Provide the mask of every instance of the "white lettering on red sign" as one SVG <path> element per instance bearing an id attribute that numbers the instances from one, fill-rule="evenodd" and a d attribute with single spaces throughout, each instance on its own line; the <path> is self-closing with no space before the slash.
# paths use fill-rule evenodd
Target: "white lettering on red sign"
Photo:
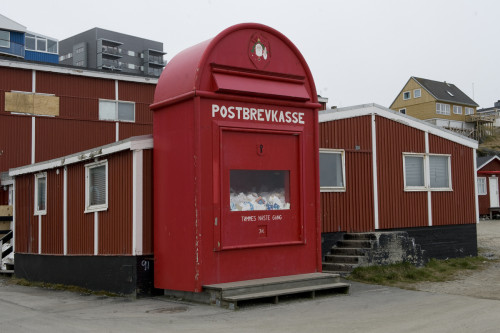
<path id="1" fill-rule="evenodd" d="M 214 118 L 218 117 L 223 118 L 254 121 L 269 122 L 292 124 L 305 124 L 303 112 L 278 110 L 268 109 L 241 107 L 212 104 L 212 117 Z"/>

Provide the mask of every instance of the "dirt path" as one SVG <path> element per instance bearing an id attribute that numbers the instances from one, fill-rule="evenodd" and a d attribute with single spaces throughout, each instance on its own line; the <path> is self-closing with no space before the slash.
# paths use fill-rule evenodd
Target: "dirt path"
<path id="1" fill-rule="evenodd" d="M 480 271 L 470 271 L 460 276 L 456 280 L 439 283 L 420 283 L 412 286 L 417 290 L 458 295 L 470 296 L 480 298 L 500 300 L 500 220 L 486 220 L 480 222 L 477 227 L 478 241 L 478 247 L 481 255 L 493 261 L 487 269 Z"/>

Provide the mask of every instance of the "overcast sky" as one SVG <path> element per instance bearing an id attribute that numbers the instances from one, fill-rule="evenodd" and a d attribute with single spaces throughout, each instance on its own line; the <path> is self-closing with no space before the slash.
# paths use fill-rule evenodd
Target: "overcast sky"
<path id="1" fill-rule="evenodd" d="M 375 103 L 389 107 L 408 79 L 412 76 L 453 83 L 483 107 L 491 107 L 495 101 L 500 100 L 500 1 L 496 0 L 346 0 L 342 1 L 300 0 L 252 0 L 248 1 L 230 0 L 129 1 L 89 0 L 81 2 L 48 0 L 2 0 L 0 13 L 25 26 L 28 30 L 61 40 L 92 28 L 97 27 L 163 42 L 167 62 L 185 48 L 211 38 L 229 26 L 239 23 L 253 22 L 265 24 L 279 31 L 289 38 L 303 54 L 312 72 L 319 94 L 329 99 L 328 105 L 342 107 L 368 103 Z"/>

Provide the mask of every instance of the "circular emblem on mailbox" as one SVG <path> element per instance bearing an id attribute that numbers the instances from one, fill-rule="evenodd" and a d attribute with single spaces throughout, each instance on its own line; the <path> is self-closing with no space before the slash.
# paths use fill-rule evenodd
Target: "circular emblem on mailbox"
<path id="1" fill-rule="evenodd" d="M 249 44 L 249 56 L 251 60 L 255 67 L 259 69 L 263 69 L 267 66 L 270 61 L 271 56 L 270 43 L 259 33 L 255 33 L 251 38 Z"/>

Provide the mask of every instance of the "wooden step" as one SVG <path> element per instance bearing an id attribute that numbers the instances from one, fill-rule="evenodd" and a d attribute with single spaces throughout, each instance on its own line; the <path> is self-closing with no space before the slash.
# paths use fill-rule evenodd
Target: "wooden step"
<path id="1" fill-rule="evenodd" d="M 349 288 L 349 284 L 341 284 L 340 279 L 338 274 L 317 273 L 311 273 L 309 274 L 304 274 L 267 278 L 210 285 L 203 286 L 204 291 L 210 293 L 210 303 L 236 309 L 239 302 L 245 300 L 252 300 L 258 298 L 275 298 L 275 302 L 279 296 L 312 292 L 318 290 L 338 289 L 345 294 L 345 288 Z"/>
<path id="2" fill-rule="evenodd" d="M 1 270 L 0 268 L 0 274 L 7 275 L 12 275 L 14 274 L 14 270 Z"/>
<path id="3" fill-rule="evenodd" d="M 269 291 L 235 295 L 231 296 L 223 297 L 222 300 L 223 303 L 227 303 L 227 306 L 232 309 L 236 309 L 238 302 L 256 299 L 272 298 L 274 303 L 277 304 L 280 296 L 301 294 L 308 293 L 312 299 L 315 297 L 317 291 L 323 291 L 327 290 L 338 293 L 348 293 L 350 285 L 346 283 L 332 283 L 330 284 L 318 285 L 285 289 L 281 289 L 273 291 Z"/>

